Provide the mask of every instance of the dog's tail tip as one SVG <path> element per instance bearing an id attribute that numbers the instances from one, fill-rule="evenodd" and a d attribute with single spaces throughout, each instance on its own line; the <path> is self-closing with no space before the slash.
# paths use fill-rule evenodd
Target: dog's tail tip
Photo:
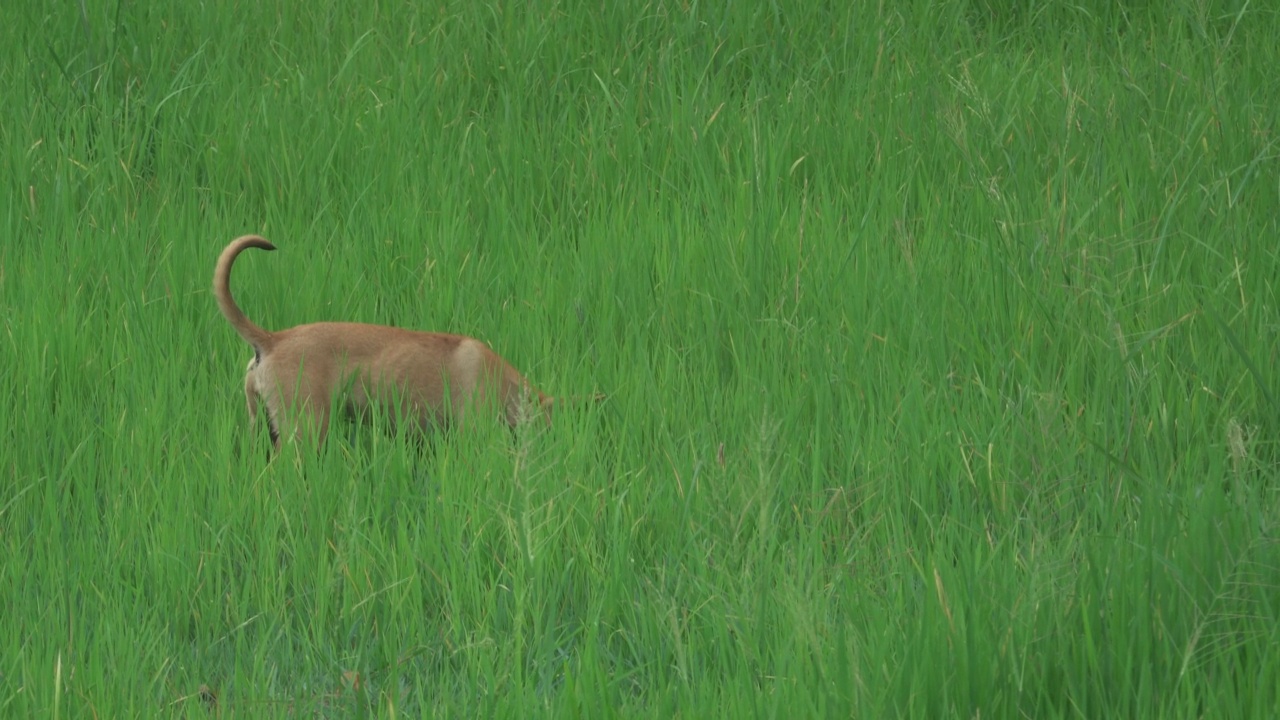
<path id="1" fill-rule="evenodd" d="M 239 237 L 232 241 L 231 246 L 243 249 L 251 247 L 268 251 L 273 251 L 277 249 L 275 245 L 261 236 L 254 234 L 247 234 Z"/>

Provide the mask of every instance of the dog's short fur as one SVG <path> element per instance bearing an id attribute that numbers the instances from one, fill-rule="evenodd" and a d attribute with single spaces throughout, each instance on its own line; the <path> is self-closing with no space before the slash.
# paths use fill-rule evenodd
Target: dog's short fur
<path id="1" fill-rule="evenodd" d="M 250 234 L 232 241 L 221 254 L 214 271 L 213 290 L 220 310 L 240 336 L 252 346 L 255 353 L 247 368 L 245 388 L 251 428 L 256 420 L 259 402 L 265 405 L 274 447 L 305 433 L 320 443 L 328 431 L 330 410 L 335 404 L 357 414 L 367 410 L 372 402 L 394 411 L 393 416 L 410 420 L 421 429 L 449 424 L 467 425 L 476 414 L 499 413 L 513 429 L 530 406 L 549 419 L 555 399 L 544 395 L 484 343 L 469 337 L 356 323 L 332 322 L 313 323 L 273 332 L 260 328 L 245 316 L 233 299 L 228 284 L 234 259 L 246 248 L 276 249 L 269 241 Z"/>

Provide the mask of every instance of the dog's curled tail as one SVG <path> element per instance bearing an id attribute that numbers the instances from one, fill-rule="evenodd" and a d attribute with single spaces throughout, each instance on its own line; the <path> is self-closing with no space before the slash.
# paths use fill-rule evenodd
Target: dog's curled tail
<path id="1" fill-rule="evenodd" d="M 243 250 L 251 247 L 271 251 L 277 248 L 259 235 L 247 235 L 235 239 L 223 250 L 216 264 L 213 281 L 213 291 L 220 310 L 240 336 L 252 346 L 259 355 L 268 351 L 273 343 L 272 333 L 258 326 L 248 319 L 236 304 L 231 294 L 229 285 L 232 266 L 237 256 Z"/>

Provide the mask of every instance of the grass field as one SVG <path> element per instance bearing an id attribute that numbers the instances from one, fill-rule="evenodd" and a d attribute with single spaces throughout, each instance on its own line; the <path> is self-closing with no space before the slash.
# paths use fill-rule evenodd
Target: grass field
<path id="1" fill-rule="evenodd" d="M 132 3 L 26 2 L 0 29 L 0 395 L 0 717 L 1078 717 L 1270 717 L 1280 705 L 1280 11 L 1259 0 L 791 2 L 396 2 Z M 551 394 L 608 393 L 607 402 L 560 415 L 551 429 L 436 436 L 426 451 L 377 428 L 342 425 L 321 452 L 268 463 L 266 438 L 247 434 L 241 378 L 251 352 L 219 314 L 209 290 L 214 258 L 233 236 L 261 232 L 281 249 L 243 254 L 233 283 L 245 312 L 268 329 L 337 318 L 464 333 L 484 339 Z"/>

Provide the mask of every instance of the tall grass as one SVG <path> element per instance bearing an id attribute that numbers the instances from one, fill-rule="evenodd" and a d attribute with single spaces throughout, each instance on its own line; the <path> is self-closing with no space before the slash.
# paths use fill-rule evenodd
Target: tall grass
<path id="1" fill-rule="evenodd" d="M 13 717 L 562 716 L 1265 717 L 1280 705 L 1278 250 L 1280 16 L 1266 3 L 1227 0 L 1014 4 L 917 0 L 905 3 L 51 3 L 26 6 L 0 30 L 0 222 L 0 393 L 0 637 L 0 716 Z M 323 451 L 267 463 L 265 438 L 247 435 L 239 375 L 250 352 L 219 316 L 208 290 L 213 261 L 228 239 L 262 232 L 281 250 L 242 256 L 233 285 L 245 312 L 268 328 L 339 318 L 477 335 L 552 394 L 609 393 L 607 402 L 564 413 L 548 431 L 435 437 L 425 449 L 372 427 L 341 427 Z"/>

